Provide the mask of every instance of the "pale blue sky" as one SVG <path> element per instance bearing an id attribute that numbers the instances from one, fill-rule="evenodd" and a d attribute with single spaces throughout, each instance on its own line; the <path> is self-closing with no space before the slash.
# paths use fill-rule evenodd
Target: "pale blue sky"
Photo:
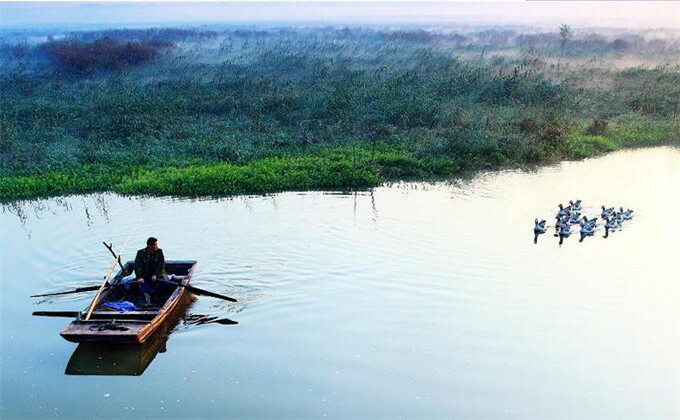
<path id="1" fill-rule="evenodd" d="M 116 26 L 124 25 L 250 22 L 255 21 L 322 21 L 348 23 L 355 22 L 409 22 L 444 21 L 482 23 L 508 23 L 552 26 L 564 22 L 580 26 L 609 26 L 634 28 L 655 27 L 680 28 L 680 1 L 508 1 L 494 2 L 478 1 L 456 2 L 353 2 L 320 1 L 314 2 L 251 1 L 247 2 L 12 2 L 0 3 L 0 27 L 48 25 L 93 25 Z"/>

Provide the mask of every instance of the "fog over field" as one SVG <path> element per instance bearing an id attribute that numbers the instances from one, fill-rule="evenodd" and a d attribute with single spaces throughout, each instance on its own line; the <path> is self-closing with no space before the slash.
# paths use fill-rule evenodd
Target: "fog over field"
<path id="1" fill-rule="evenodd" d="M 387 179 L 426 176 L 449 176 L 468 170 L 524 166 L 597 155 L 624 147 L 669 144 L 680 139 L 680 2 L 502 2 L 498 3 L 295 2 L 164 3 L 0 3 L 0 199 L 109 190 L 121 192 L 190 195 L 221 195 L 301 189 L 375 185 Z"/>

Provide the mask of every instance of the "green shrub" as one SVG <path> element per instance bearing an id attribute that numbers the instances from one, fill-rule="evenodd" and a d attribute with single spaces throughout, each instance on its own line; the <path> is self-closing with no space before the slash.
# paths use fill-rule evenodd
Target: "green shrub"
<path id="1" fill-rule="evenodd" d="M 645 120 L 641 121 L 637 119 L 632 121 L 617 121 L 611 124 L 610 135 L 618 143 L 624 146 L 630 147 L 641 146 L 651 146 L 665 143 L 672 139 L 672 125 L 667 121 L 651 121 Z"/>
<path id="2" fill-rule="evenodd" d="M 291 157 L 268 158 L 240 166 L 224 163 L 194 166 L 183 168 L 164 168 L 156 170 L 145 170 L 131 176 L 126 176 L 114 189 L 120 193 L 129 194 L 178 195 L 187 196 L 218 196 L 253 193 L 258 194 L 289 190 L 330 189 L 373 186 L 380 182 L 378 175 L 363 167 L 354 166 L 349 159 L 339 160 L 321 156 Z"/>
<path id="3" fill-rule="evenodd" d="M 572 158 L 583 158 L 616 150 L 620 147 L 615 141 L 607 137 L 594 135 L 573 133 L 575 134 L 570 135 L 566 143 L 568 156 Z"/>

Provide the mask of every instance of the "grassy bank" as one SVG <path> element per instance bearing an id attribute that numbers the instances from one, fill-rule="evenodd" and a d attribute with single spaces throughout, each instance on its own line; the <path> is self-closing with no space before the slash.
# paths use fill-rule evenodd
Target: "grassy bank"
<path id="1" fill-rule="evenodd" d="M 223 162 L 215 163 L 202 163 L 196 162 L 179 167 L 173 166 L 158 167 L 129 164 L 120 166 L 88 165 L 78 168 L 31 175 L 0 175 L 0 201 L 103 191 L 113 191 L 123 194 L 167 195 L 192 197 L 199 196 L 224 196 L 244 194 L 260 194 L 284 191 L 363 188 L 377 185 L 384 181 L 398 179 L 420 179 L 436 176 L 453 176 L 463 171 L 504 167 L 525 167 L 536 162 L 501 153 L 482 153 L 455 158 L 423 154 L 415 150 L 398 149 L 388 144 L 377 144 L 375 150 L 364 146 L 348 147 L 339 150 L 259 159 L 240 165 Z M 542 155 L 539 162 L 588 157 L 628 147 L 644 147 L 669 143 L 670 136 L 680 137 L 673 127 L 654 124 L 645 126 L 617 126 L 609 132 L 596 135 L 580 132 L 569 133 L 565 142 L 550 154 L 551 158 Z"/>
<path id="2" fill-rule="evenodd" d="M 619 33 L 616 39 L 582 37 L 562 46 L 555 34 L 526 35 L 500 29 L 461 34 L 360 29 L 288 29 L 203 31 L 137 30 L 77 34 L 40 44 L 0 45 L 0 180 L 0 200 L 111 190 L 127 194 L 216 195 L 370 186 L 387 179 L 455 174 L 463 170 L 529 166 L 564 159 L 581 158 L 625 147 L 662 144 L 678 138 L 680 84 L 679 45 L 676 39 L 642 41 Z"/>
<path id="3" fill-rule="evenodd" d="M 375 186 L 388 177 L 403 176 L 426 176 L 434 174 L 453 174 L 460 169 L 456 161 L 448 159 L 424 160 L 402 151 L 380 149 L 375 151 L 357 148 L 347 148 L 339 151 L 327 151 L 311 155 L 263 158 L 241 165 L 226 163 L 196 163 L 180 167 L 123 166 L 124 168 L 105 166 L 88 166 L 72 170 L 54 171 L 42 175 L 0 176 L 0 196 L 4 200 L 33 198 L 43 196 L 113 190 L 125 194 L 175 195 L 188 196 L 219 196 L 251 193 L 255 194 L 291 190 L 337 189 Z"/>
<path id="4" fill-rule="evenodd" d="M 569 134 L 565 142 L 566 152 L 564 158 L 571 159 L 579 159 L 594 156 L 624 148 L 647 147 L 669 144 L 680 144 L 680 125 L 667 121 L 633 120 L 621 120 L 614 122 L 604 129 L 593 129 L 592 125 L 579 127 Z"/>

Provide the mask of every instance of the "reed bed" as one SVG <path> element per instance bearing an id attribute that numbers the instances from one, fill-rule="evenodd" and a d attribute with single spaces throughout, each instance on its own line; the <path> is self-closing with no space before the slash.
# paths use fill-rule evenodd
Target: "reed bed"
<path id="1" fill-rule="evenodd" d="M 677 40 L 617 34 L 609 36 L 585 34 L 564 40 L 556 33 L 524 34 L 501 29 L 459 33 L 416 30 L 382 30 L 362 28 L 244 28 L 211 30 L 132 30 L 72 33 L 68 37 L 31 43 L 21 40 L 21 35 L 5 36 L 0 53 L 0 200 L 108 190 L 129 194 L 224 195 L 304 189 L 329 189 L 371 186 L 388 179 L 410 176 L 453 175 L 463 170 L 533 165 L 568 158 L 581 158 L 625 147 L 661 144 L 677 141 L 680 70 Z"/>

